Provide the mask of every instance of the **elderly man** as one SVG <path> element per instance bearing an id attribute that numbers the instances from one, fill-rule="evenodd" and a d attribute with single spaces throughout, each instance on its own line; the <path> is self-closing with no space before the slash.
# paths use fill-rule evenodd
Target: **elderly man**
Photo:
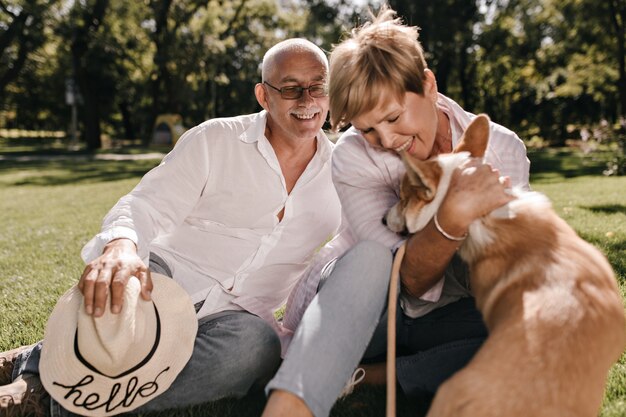
<path id="1" fill-rule="evenodd" d="M 340 223 L 340 205 L 329 174 L 332 145 L 321 130 L 327 115 L 329 102 L 327 91 L 328 61 L 322 50 L 304 39 L 291 39 L 279 43 L 266 52 L 262 66 L 262 82 L 255 85 L 255 96 L 264 110 L 255 114 L 209 120 L 189 130 L 158 166 L 145 175 L 139 184 L 116 204 L 104 219 L 102 231 L 83 247 L 82 255 L 87 264 L 78 285 L 84 297 L 85 311 L 95 317 L 103 316 L 110 295 L 110 312 L 120 312 L 125 287 L 131 275 L 140 278 L 142 298 L 149 299 L 152 286 L 150 270 L 171 277 L 187 291 L 196 307 L 199 326 L 191 359 L 168 390 L 138 410 L 149 411 L 183 407 L 229 396 L 244 396 L 253 385 L 269 380 L 279 366 L 281 354 L 281 332 L 272 314 L 283 304 L 317 247 L 334 234 Z M 0 388 L 0 407 L 8 414 L 30 413 L 33 406 L 42 403 L 28 398 L 40 386 L 38 376 L 39 354 L 43 342 L 32 347 L 18 349 L 3 355 L 0 364 L 5 370 L 12 368 L 12 382 Z"/>

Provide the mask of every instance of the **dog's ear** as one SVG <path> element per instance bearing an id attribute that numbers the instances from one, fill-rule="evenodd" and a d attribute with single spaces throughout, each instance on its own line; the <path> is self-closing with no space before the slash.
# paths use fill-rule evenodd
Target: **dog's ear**
<path id="1" fill-rule="evenodd" d="M 406 153 L 402 153 L 402 159 L 406 168 L 406 175 L 413 191 L 421 200 L 430 201 L 434 198 L 436 191 L 437 184 L 442 172 L 441 168 L 436 160 L 421 161 L 412 157 Z"/>
<path id="2" fill-rule="evenodd" d="M 484 114 L 480 114 L 472 121 L 465 131 L 459 143 L 453 151 L 455 153 L 466 151 L 470 153 L 472 157 L 477 157 L 481 158 L 484 157 L 487 147 L 489 138 L 489 120 L 488 116 Z"/>

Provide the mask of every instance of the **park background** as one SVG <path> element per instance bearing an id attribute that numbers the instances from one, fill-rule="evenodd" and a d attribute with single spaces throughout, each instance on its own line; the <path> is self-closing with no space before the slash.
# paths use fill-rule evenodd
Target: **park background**
<path id="1" fill-rule="evenodd" d="M 260 77 L 259 64 L 266 48 L 287 37 L 306 37 L 329 52 L 345 31 L 368 19 L 368 5 L 376 10 L 381 2 L 323 0 L 0 0 L 0 351 L 41 339 L 46 320 L 58 297 L 77 280 L 84 266 L 79 256 L 80 249 L 98 229 L 103 216 L 119 197 L 127 193 L 172 145 L 153 142 L 162 136 L 158 126 L 169 125 L 172 142 L 181 131 L 209 119 L 259 111 L 252 91 Z M 475 113 L 487 112 L 493 120 L 516 131 L 529 147 L 532 188 L 550 196 L 557 212 L 584 238 L 603 250 L 615 270 L 623 297 L 626 292 L 626 119 L 626 0 L 409 0 L 388 2 L 407 23 L 421 27 L 420 34 L 430 68 L 436 73 L 439 90 Z M 332 416 L 381 416 L 384 409 L 384 392 L 362 389 L 336 406 Z M 610 374 L 601 416 L 626 416 L 626 361 L 623 355 Z M 255 396 L 243 401 L 225 401 L 184 411 L 179 415 L 258 416 L 264 399 Z M 402 402 L 399 415 L 413 415 L 420 405 Z"/>

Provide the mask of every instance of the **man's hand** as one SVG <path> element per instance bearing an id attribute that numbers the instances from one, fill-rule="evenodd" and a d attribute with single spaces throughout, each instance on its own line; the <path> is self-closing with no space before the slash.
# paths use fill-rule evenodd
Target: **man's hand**
<path id="1" fill-rule="evenodd" d="M 86 313 L 95 317 L 100 317 L 104 314 L 109 287 L 111 292 L 111 312 L 116 314 L 121 311 L 124 289 L 130 277 L 134 276 L 138 278 L 141 284 L 141 294 L 143 299 L 148 301 L 153 287 L 149 271 L 137 254 L 136 245 L 130 239 L 118 239 L 110 242 L 105 246 L 102 255 L 87 265 L 80 279 L 78 286 L 84 297 Z"/>

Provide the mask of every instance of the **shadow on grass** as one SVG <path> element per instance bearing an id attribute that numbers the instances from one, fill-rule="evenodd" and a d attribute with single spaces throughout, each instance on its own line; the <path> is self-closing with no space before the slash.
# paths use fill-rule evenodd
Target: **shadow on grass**
<path id="1" fill-rule="evenodd" d="M 72 184 L 106 182 L 134 178 L 140 179 L 145 173 L 158 164 L 159 160 L 129 160 L 119 161 L 97 160 L 68 160 L 22 162 L 10 161 L 0 161 L 0 174 L 9 174 L 9 185 L 20 186 L 32 185 L 43 186 L 50 186 Z M 10 182 L 10 177 L 13 173 L 17 174 L 15 182 Z"/>
<path id="2" fill-rule="evenodd" d="M 619 276 L 626 277 L 626 239 L 619 239 L 615 236 L 611 238 L 605 237 L 599 238 L 589 234 L 581 233 L 581 237 L 585 240 L 601 248 L 606 255 L 615 271 Z M 619 213 L 626 214 L 626 206 L 621 204 L 607 204 L 609 205 L 579 206 L 583 209 L 585 209 L 595 213 L 606 214 L 614 214 Z"/>
<path id="3" fill-rule="evenodd" d="M 619 239 L 615 238 L 611 239 L 598 238 L 586 233 L 580 233 L 581 238 L 597 247 L 606 255 L 617 276 L 626 279 L 626 239 Z"/>
<path id="4" fill-rule="evenodd" d="M 619 204 L 611 204 L 607 205 L 587 206 L 581 206 L 582 209 L 588 210 L 595 213 L 604 214 L 614 214 L 619 213 L 626 214 L 626 206 Z"/>
<path id="5" fill-rule="evenodd" d="M 257 417 L 261 415 L 266 402 L 265 393 L 258 391 L 240 399 L 225 399 L 214 402 L 175 411 L 167 411 L 145 414 L 144 417 L 171 417 L 194 416 L 219 417 Z M 386 395 L 384 387 L 361 386 L 356 388 L 353 394 L 337 401 L 330 413 L 330 417 L 376 417 L 385 415 Z M 426 415 L 432 397 L 420 397 L 408 400 L 399 389 L 397 401 L 397 417 L 420 417 Z"/>
<path id="6" fill-rule="evenodd" d="M 93 159 L 95 155 L 85 151 L 71 152 L 64 149 L 40 148 L 31 148 L 27 151 L 21 151 L 14 147 L 12 152 L 0 152 L 0 155 L 10 155 L 12 159 L 0 160 L 0 173 L 4 174 L 14 172 L 27 173 L 11 184 L 16 186 L 25 185 L 60 185 L 82 183 L 92 183 L 112 181 L 131 178 L 139 178 L 150 169 L 158 164 L 158 160 L 127 160 L 121 161 L 99 160 Z M 528 156 L 531 161 L 531 173 L 533 182 L 539 182 L 548 183 L 561 181 L 565 178 L 589 175 L 601 175 L 606 163 L 602 159 L 583 155 L 579 150 L 571 148 L 539 149 L 529 149 Z M 130 148 L 114 151 L 118 154 L 132 154 L 153 151 L 165 151 L 160 148 Z M 51 160 L 39 159 L 23 161 L 15 160 L 21 156 L 37 156 L 42 157 L 49 156 Z M 28 171 L 32 171 L 38 175 L 28 175 Z"/>
<path id="7" fill-rule="evenodd" d="M 549 148 L 545 149 L 528 149 L 528 157 L 531 162 L 531 176 L 534 182 L 543 182 L 545 183 L 562 181 L 565 178 L 571 178 L 580 176 L 595 175 L 601 175 L 606 166 L 606 162 L 602 155 L 585 155 L 577 149 L 573 148 Z"/>
<path id="8" fill-rule="evenodd" d="M 372 386 L 362 386 L 356 388 L 353 394 L 341 400 L 337 401 L 331 411 L 330 417 L 384 416 L 386 409 L 386 388 L 383 386 L 376 387 Z M 410 398 L 406 397 L 398 385 L 397 390 L 396 413 L 398 417 L 421 417 L 426 414 L 432 401 L 432 395 L 426 394 L 420 394 Z"/>

